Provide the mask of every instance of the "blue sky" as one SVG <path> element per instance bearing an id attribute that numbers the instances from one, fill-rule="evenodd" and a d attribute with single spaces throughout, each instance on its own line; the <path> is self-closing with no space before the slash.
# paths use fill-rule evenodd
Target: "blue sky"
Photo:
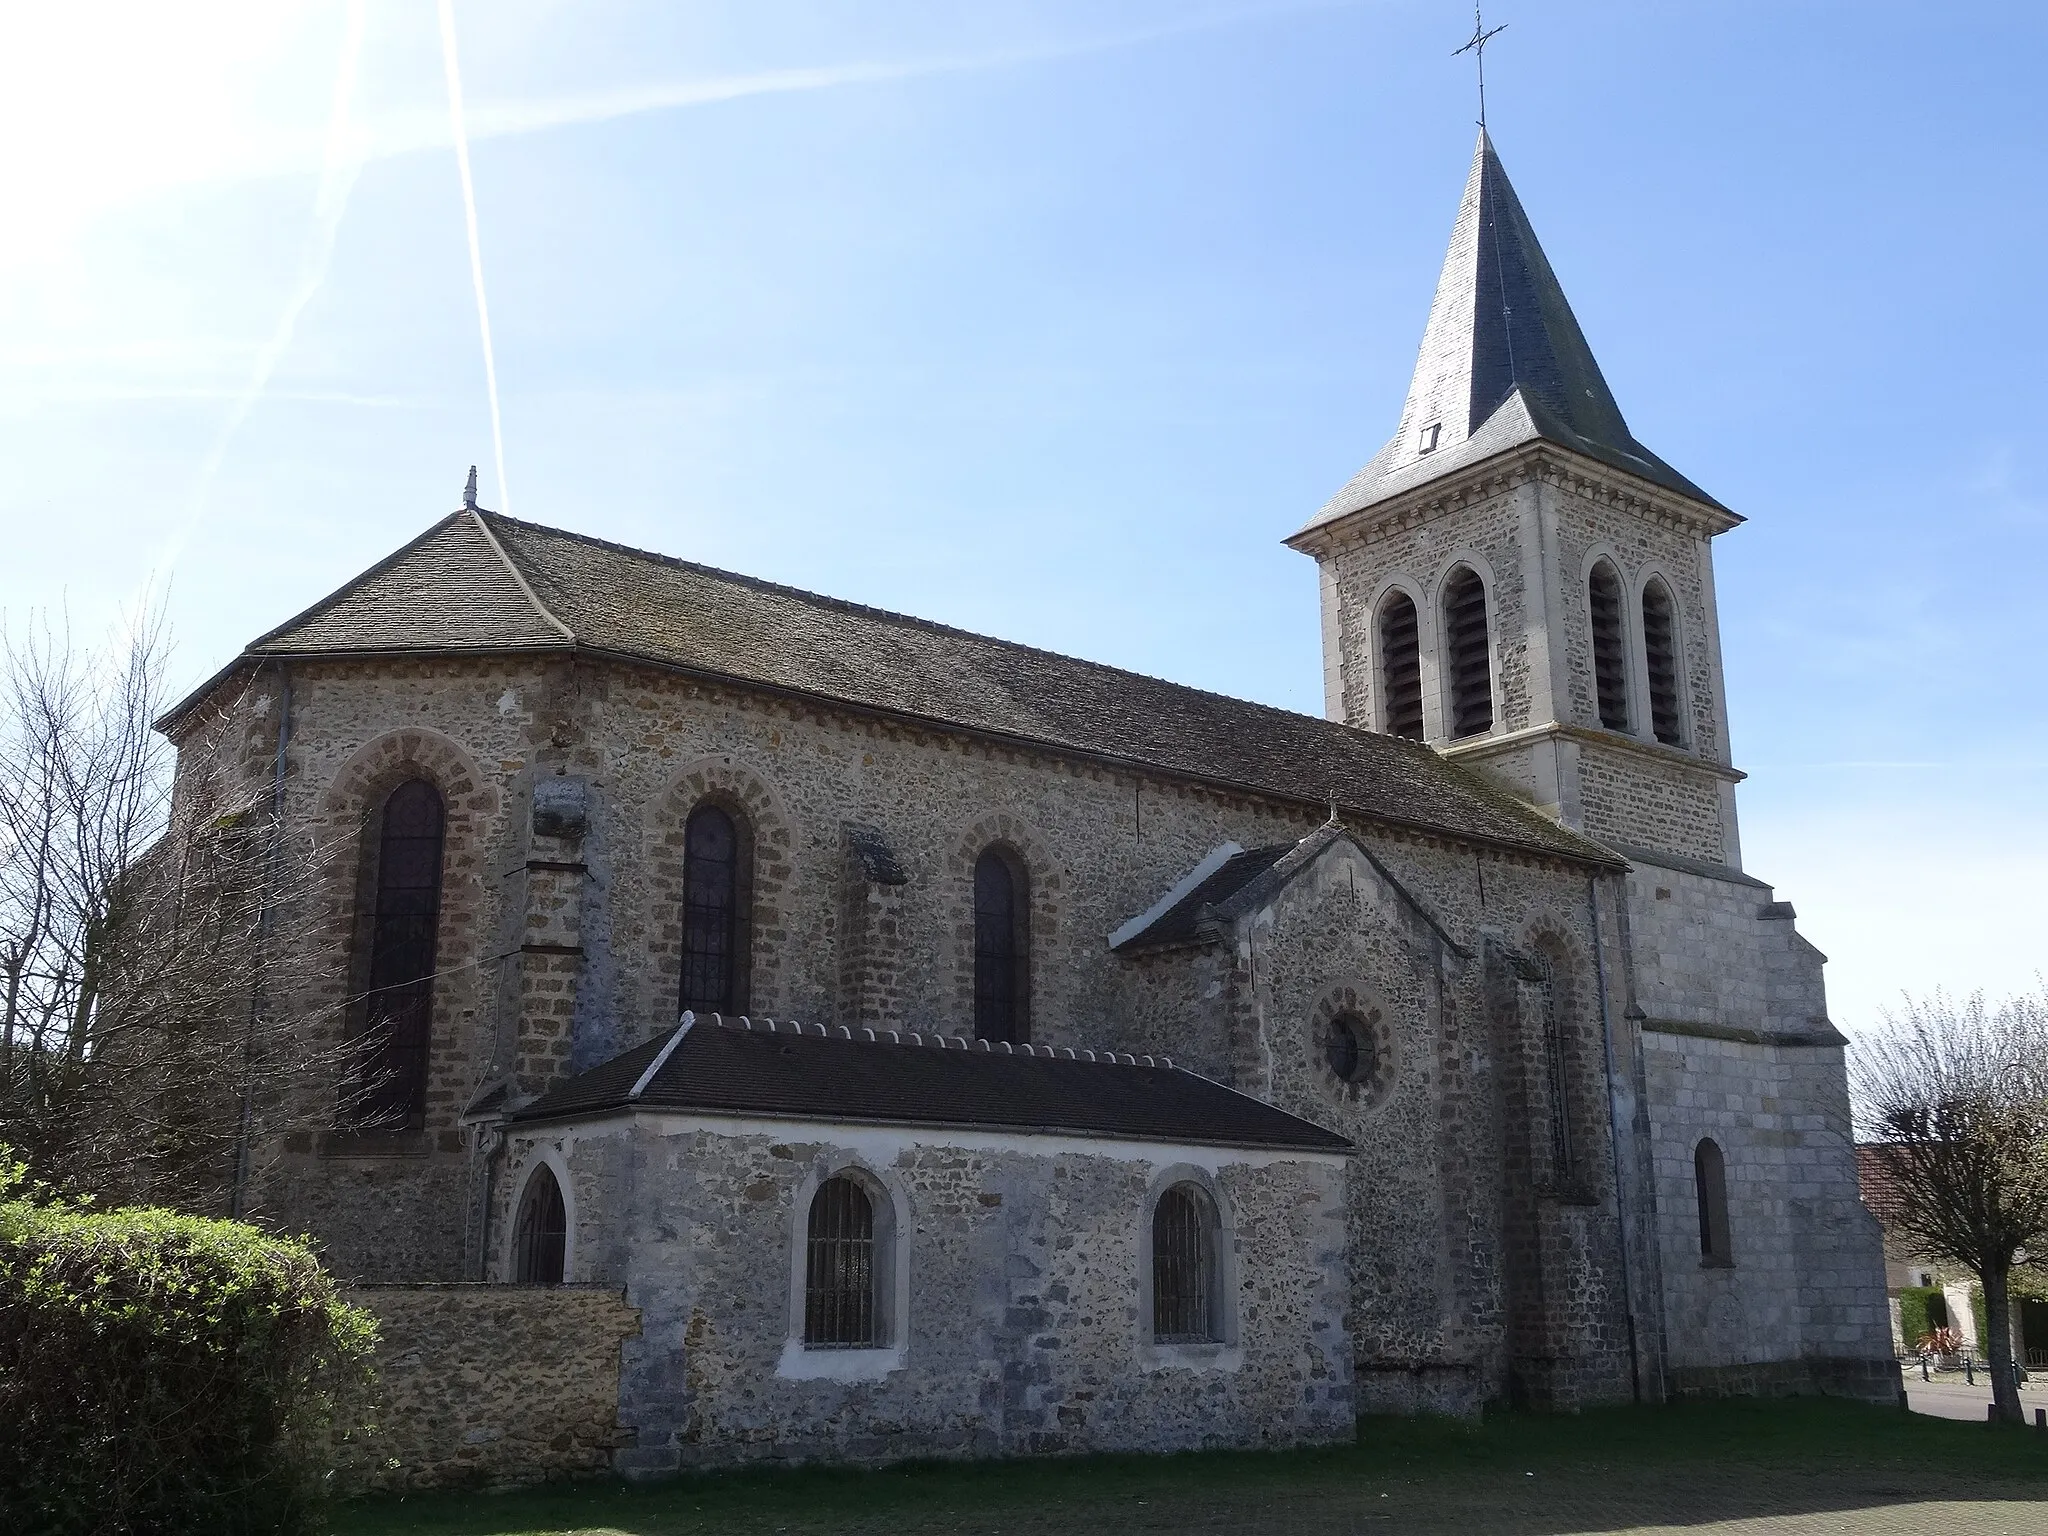
<path id="1" fill-rule="evenodd" d="M 11 621 L 61 603 L 85 632 L 165 582 L 187 682 L 455 506 L 468 464 L 484 465 L 484 501 L 532 518 L 1308 711 L 1321 708 L 1313 564 L 1279 545 L 1392 430 L 1472 147 L 1469 12 L 1458 4 L 1183 0 L 669 4 L 457 3 L 483 258 L 496 342 L 509 486 L 498 485 L 433 3 L 17 7 L 0 26 L 0 189 L 11 231 L 0 247 L 0 604 Z M 2040 91 L 2048 18 L 2020 4 L 1499 3 L 1488 80 L 1495 141 L 1637 436 L 1751 520 L 1716 545 L 1747 864 L 1794 902 L 1829 966 L 1834 1015 L 1854 1028 L 1904 988 L 2020 988 L 2042 968 L 2048 731 L 2040 664 L 2048 534 Z"/>

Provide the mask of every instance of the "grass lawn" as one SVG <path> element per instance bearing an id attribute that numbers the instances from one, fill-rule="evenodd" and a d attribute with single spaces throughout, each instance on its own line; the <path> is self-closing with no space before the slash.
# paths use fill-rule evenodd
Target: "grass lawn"
<path id="1" fill-rule="evenodd" d="M 2048 1434 L 1941 1420 L 1832 1399 L 1766 1403 L 1743 1401 L 1561 1416 L 1503 1415 L 1471 1428 L 1442 1421 L 1364 1420 L 1356 1445 L 1312 1451 L 919 1464 L 877 1471 L 821 1469 L 702 1474 L 651 1486 L 590 1482 L 498 1493 L 442 1493 L 358 1500 L 337 1512 L 336 1536 L 660 1536 L 699 1532 L 899 1536 L 959 1532 L 1039 1536 L 1075 1532 L 1454 1532 L 1461 1536 L 1561 1536 L 1584 1532 L 1892 1533 L 1931 1536 L 1942 1532 L 2048 1534 Z"/>

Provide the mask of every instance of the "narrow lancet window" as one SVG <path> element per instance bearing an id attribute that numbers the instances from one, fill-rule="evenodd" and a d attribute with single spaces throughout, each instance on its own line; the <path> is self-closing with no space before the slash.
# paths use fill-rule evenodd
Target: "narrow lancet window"
<path id="1" fill-rule="evenodd" d="M 423 1119 L 442 873 L 444 805 L 434 785 L 415 778 L 397 787 L 385 801 L 378 850 L 364 1030 L 361 1038 L 359 1116 L 366 1123 L 395 1129 L 418 1124 Z"/>
<path id="2" fill-rule="evenodd" d="M 746 851 L 741 826 L 730 812 L 718 805 L 704 802 L 693 810 L 685 826 L 683 957 L 680 1006 L 685 1010 L 722 1014 L 740 1010 L 741 957 L 744 951 L 742 924 L 742 875 Z"/>
<path id="3" fill-rule="evenodd" d="M 1643 628 L 1652 726 L 1657 741 L 1669 745 L 1681 745 L 1676 624 L 1671 594 L 1661 581 L 1652 580 L 1643 593 Z"/>
<path id="4" fill-rule="evenodd" d="M 1390 734 L 1420 740 L 1424 737 L 1418 618 L 1414 602 L 1403 592 L 1391 592 L 1381 606 L 1379 620 L 1379 649 L 1382 728 Z"/>
<path id="5" fill-rule="evenodd" d="M 1718 1144 L 1709 1137 L 1697 1143 L 1694 1156 L 1701 1262 L 1712 1267 L 1732 1264 L 1729 1230 L 1724 1157 Z"/>
<path id="6" fill-rule="evenodd" d="M 1451 737 L 1460 738 L 1485 732 L 1493 726 L 1489 631 L 1485 589 L 1479 576 L 1471 568 L 1462 566 L 1452 574 L 1443 591 L 1443 617 L 1448 666 Z"/>
<path id="7" fill-rule="evenodd" d="M 1588 589 L 1597 711 L 1601 727 L 1624 733 L 1630 729 L 1624 638 L 1624 607 L 1621 584 L 1611 564 L 1603 560 L 1595 565 L 1589 577 Z"/>
<path id="8" fill-rule="evenodd" d="M 974 1010 L 976 1038 L 987 1041 L 1021 1043 L 1027 1038 L 1029 956 L 1028 893 L 1022 863 L 1007 849 L 994 845 L 981 853 L 974 866 Z"/>
<path id="9" fill-rule="evenodd" d="M 1153 1337 L 1158 1343 L 1193 1343 L 1217 1341 L 1216 1252 L 1217 1221 L 1214 1205 L 1205 1191 L 1193 1183 L 1179 1183 L 1161 1193 L 1153 1215 Z"/>
<path id="10" fill-rule="evenodd" d="M 523 1195 L 514 1232 L 515 1278 L 522 1284 L 561 1284 L 565 1277 L 566 1225 L 564 1200 L 556 1177 L 546 1165 L 536 1167 Z"/>
<path id="11" fill-rule="evenodd" d="M 875 1348 L 885 1343 L 877 1299 L 877 1271 L 874 1205 L 867 1191 L 854 1179 L 841 1174 L 823 1181 L 810 1205 L 807 1235 L 804 1342 L 810 1348 Z"/>
<path id="12" fill-rule="evenodd" d="M 1570 1110 L 1570 1084 L 1567 1050 L 1555 976 L 1549 975 L 1542 984 L 1542 1014 L 1549 1114 L 1553 1181 L 1560 1185 L 1570 1182 L 1573 1171 L 1573 1155 Z"/>

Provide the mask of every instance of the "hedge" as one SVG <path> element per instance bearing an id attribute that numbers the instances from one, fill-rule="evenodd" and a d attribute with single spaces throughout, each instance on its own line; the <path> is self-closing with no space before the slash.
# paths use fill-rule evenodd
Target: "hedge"
<path id="1" fill-rule="evenodd" d="M 305 1244 L 275 1239 L 250 1226 L 146 1208 L 108 1210 L 22 1198 L 18 1171 L 0 1162 L 0 1420 L 9 1449 L 0 1458 L 0 1529 L 63 1536 L 126 1536 L 130 1533 L 297 1533 L 318 1527 L 326 1449 L 351 1431 L 371 1380 L 375 1320 L 346 1303 Z"/>
<path id="2" fill-rule="evenodd" d="M 1928 1299 L 1944 1295 L 1940 1287 L 1902 1287 L 1898 1293 L 1901 1338 L 1904 1349 L 1910 1352 L 1917 1350 L 1921 1340 L 1927 1336 L 1933 1327 L 1929 1317 Z M 1949 1325 L 1953 1326 L 1955 1319 L 1951 1316 Z"/>

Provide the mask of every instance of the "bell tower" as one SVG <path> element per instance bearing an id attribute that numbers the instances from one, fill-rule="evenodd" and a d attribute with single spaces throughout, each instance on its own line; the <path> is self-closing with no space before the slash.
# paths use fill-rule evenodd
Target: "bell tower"
<path id="1" fill-rule="evenodd" d="M 1625 851 L 1631 847 L 1740 868 L 1734 789 L 1741 776 L 1730 763 L 1710 540 L 1742 520 L 1639 443 L 1630 432 L 1483 127 L 1395 436 L 1289 543 L 1320 563 L 1327 714 L 1358 727 L 1409 736 L 1492 774 L 1566 824 Z"/>

